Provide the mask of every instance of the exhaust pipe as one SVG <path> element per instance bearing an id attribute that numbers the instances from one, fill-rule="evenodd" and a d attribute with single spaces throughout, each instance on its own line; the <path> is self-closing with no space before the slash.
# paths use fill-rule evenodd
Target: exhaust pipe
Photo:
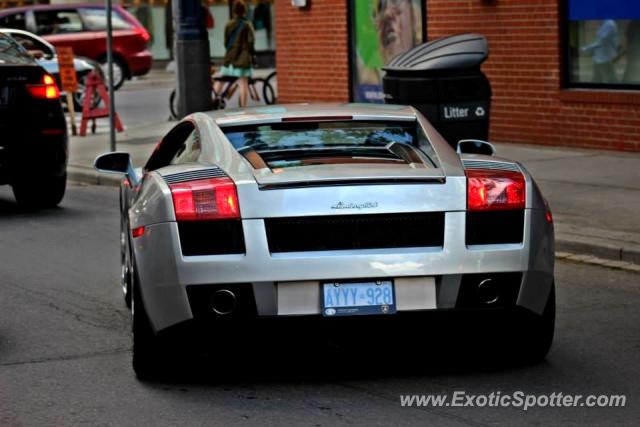
<path id="1" fill-rule="evenodd" d="M 211 305 L 212 309 L 216 314 L 221 315 L 227 315 L 233 312 L 236 307 L 236 297 L 234 293 L 227 289 L 216 290 L 212 296 L 211 301 Z"/>
<path id="2" fill-rule="evenodd" d="M 491 305 L 498 301 L 500 297 L 500 292 L 498 286 L 494 283 L 492 279 L 488 278 L 481 281 L 477 286 L 477 295 L 480 301 L 481 302 L 487 305 Z"/>

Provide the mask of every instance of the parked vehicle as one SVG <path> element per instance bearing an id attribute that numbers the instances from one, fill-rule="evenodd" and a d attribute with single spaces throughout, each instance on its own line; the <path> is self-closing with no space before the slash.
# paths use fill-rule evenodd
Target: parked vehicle
<path id="1" fill-rule="evenodd" d="M 213 346 L 213 354 L 225 353 L 231 338 L 246 340 L 264 325 L 267 336 L 276 336 L 264 323 L 333 326 L 331 334 L 316 334 L 300 325 L 300 334 L 317 339 L 342 333 L 351 341 L 371 334 L 367 342 L 390 348 L 389 339 L 411 330 L 410 341 L 430 342 L 431 331 L 446 329 L 447 324 L 430 322 L 430 313 L 439 313 L 453 320 L 469 315 L 471 325 L 495 315 L 502 316 L 497 326 L 481 330 L 483 349 L 495 342 L 500 355 L 537 362 L 546 356 L 554 334 L 554 231 L 550 212 L 530 174 L 515 161 L 493 157 L 493 147 L 485 142 L 461 141 L 458 154 L 415 108 L 391 105 L 323 104 L 319 105 L 287 105 L 193 114 L 180 121 L 160 142 L 141 171 L 133 168 L 128 153 L 109 153 L 95 159 L 96 169 L 126 174 L 121 186 L 121 236 L 122 284 L 126 300 L 133 303 L 133 368 L 142 379 L 162 373 L 171 357 L 185 353 L 185 346 L 172 344 L 174 338 L 190 337 L 186 330 L 205 332 L 190 342 Z"/>
<path id="2" fill-rule="evenodd" d="M 0 28 L 0 32 L 10 36 L 25 48 L 36 60 L 40 66 L 41 66 L 55 78 L 58 87 L 61 87 L 59 72 L 59 67 L 55 47 L 40 37 L 32 33 L 22 30 L 4 28 Z M 85 94 L 85 82 L 88 75 L 92 70 L 102 75 L 102 70 L 97 62 L 87 58 L 74 56 L 74 67 L 76 71 L 78 86 L 78 90 L 73 94 L 74 106 L 77 111 L 81 111 Z M 61 101 L 66 104 L 66 97 L 62 95 Z"/>
<path id="3" fill-rule="evenodd" d="M 65 194 L 67 176 L 66 171 L 68 152 L 68 139 L 65 119 L 60 101 L 60 93 L 53 76 L 45 71 L 22 46 L 10 37 L 0 32 L 0 184 L 11 184 L 17 203 L 31 207 L 51 207 L 57 205 Z"/>
<path id="4" fill-rule="evenodd" d="M 71 46 L 76 55 L 96 60 L 102 64 L 106 64 L 106 10 L 104 6 L 92 4 L 62 4 L 36 5 L 0 10 L 0 27 L 13 28 L 29 31 L 42 37 L 54 46 Z M 114 5 L 112 17 L 113 29 L 114 74 L 114 86 L 119 89 L 126 79 L 145 74 L 151 69 L 152 55 L 146 48 L 151 36 L 136 18 L 119 5 Z"/>

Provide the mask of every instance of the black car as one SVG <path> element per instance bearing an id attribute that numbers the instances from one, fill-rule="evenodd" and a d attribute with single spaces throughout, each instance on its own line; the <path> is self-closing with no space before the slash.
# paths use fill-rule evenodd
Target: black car
<path id="1" fill-rule="evenodd" d="M 41 66 L 55 78 L 59 86 L 61 85 L 59 74 L 59 67 L 55 47 L 42 38 L 24 30 L 0 28 L 0 32 L 11 37 L 21 45 L 36 59 L 37 63 Z M 85 94 L 85 83 L 89 73 L 93 71 L 104 78 L 100 64 L 97 62 L 87 58 L 75 56 L 73 61 L 78 83 L 78 90 L 73 93 L 73 98 L 75 111 L 81 111 L 83 107 L 83 103 Z M 63 91 L 61 101 L 65 106 L 66 102 L 66 98 Z M 94 98 L 94 107 L 98 104 L 99 99 L 96 95 Z"/>
<path id="2" fill-rule="evenodd" d="M 22 205 L 32 207 L 51 207 L 59 204 L 65 193 L 67 176 L 66 171 L 68 152 L 68 138 L 65 118 L 60 101 L 60 93 L 54 78 L 41 67 L 37 63 L 27 51 L 10 37 L 0 33 L 0 184 L 11 184 L 17 202 Z"/>

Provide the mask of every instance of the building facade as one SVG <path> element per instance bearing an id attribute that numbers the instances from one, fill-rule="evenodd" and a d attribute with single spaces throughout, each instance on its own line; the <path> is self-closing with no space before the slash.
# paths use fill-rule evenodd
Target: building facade
<path id="1" fill-rule="evenodd" d="M 173 40 L 172 18 L 172 0 L 113 0 L 113 4 L 119 4 L 123 6 L 135 16 L 148 31 L 151 37 L 148 47 L 155 61 L 169 61 L 172 57 L 171 49 Z M 273 64 L 273 58 L 275 46 L 273 7 L 274 0 L 247 0 L 248 12 L 248 19 L 251 20 L 256 30 L 256 53 L 264 64 Z M 231 6 L 234 0 L 192 0 L 206 8 L 210 55 L 213 60 L 219 60 L 224 56 L 225 50 L 223 41 L 225 24 L 231 19 Z M 82 3 L 104 5 L 105 0 L 0 0 L 0 9 L 35 5 L 40 4 L 61 4 Z"/>
<path id="2" fill-rule="evenodd" d="M 640 152 L 640 2 L 624 0 L 459 0 L 426 0 L 421 3 L 419 11 L 423 36 L 430 40 L 462 32 L 475 32 L 487 36 L 490 46 L 490 56 L 482 67 L 493 87 L 490 136 L 492 141 L 573 146 Z M 293 6 L 291 0 L 275 1 L 276 61 L 278 69 L 279 101 L 288 102 L 360 100 L 353 81 L 360 78 L 356 72 L 361 66 L 361 52 L 366 50 L 353 41 L 362 36 L 362 24 L 353 25 L 366 2 L 374 24 L 383 30 L 380 17 L 386 10 L 401 15 L 400 7 L 410 7 L 413 0 L 308 0 L 305 8 Z"/>

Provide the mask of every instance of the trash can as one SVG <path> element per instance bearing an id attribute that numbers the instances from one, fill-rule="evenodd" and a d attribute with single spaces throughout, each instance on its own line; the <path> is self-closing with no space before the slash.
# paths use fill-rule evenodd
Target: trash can
<path id="1" fill-rule="evenodd" d="M 416 47 L 395 58 L 384 68 L 383 87 L 386 103 L 395 104 L 411 105 L 423 113 L 454 149 L 460 139 L 488 139 L 491 95 L 491 87 L 487 78 L 480 69 L 480 65 L 488 58 L 488 43 L 484 36 L 476 34 L 462 34 L 432 41 Z"/>

